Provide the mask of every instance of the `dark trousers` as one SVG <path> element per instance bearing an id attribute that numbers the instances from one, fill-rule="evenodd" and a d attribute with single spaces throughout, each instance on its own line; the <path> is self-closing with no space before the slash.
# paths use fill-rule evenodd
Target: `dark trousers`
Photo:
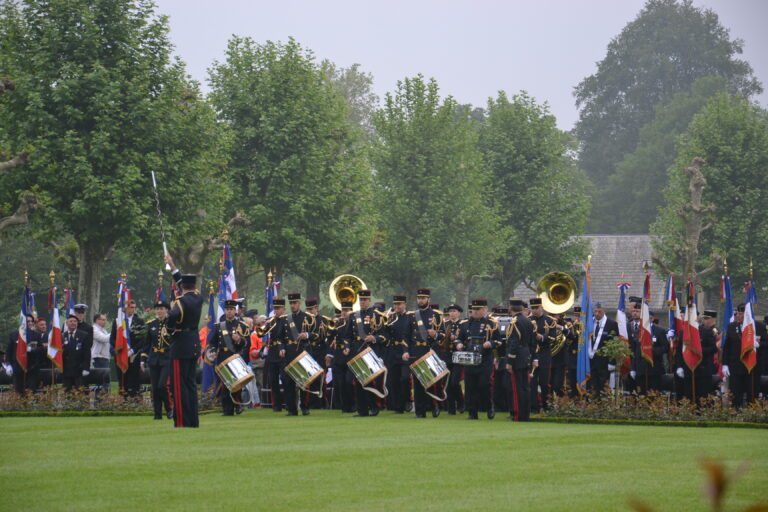
<path id="1" fill-rule="evenodd" d="M 334 390 L 334 398 L 342 412 L 354 412 L 354 402 L 353 377 L 351 372 L 345 363 L 344 365 L 333 365 L 333 378 L 332 383 Z"/>
<path id="2" fill-rule="evenodd" d="M 486 364 L 481 366 L 469 367 L 465 368 L 466 405 L 467 411 L 473 415 L 477 415 L 479 410 L 485 411 L 489 410 L 491 398 L 490 393 L 490 383 L 492 370 L 492 366 Z"/>
<path id="3" fill-rule="evenodd" d="M 137 355 L 133 362 L 130 362 L 126 371 L 121 377 L 120 394 L 129 397 L 137 397 L 140 393 L 140 359 Z"/>
<path id="4" fill-rule="evenodd" d="M 92 364 L 93 368 L 91 372 L 94 376 L 96 385 L 100 386 L 108 391 L 110 382 L 110 362 L 109 358 L 102 358 L 94 358 Z M 168 374 L 170 374 L 170 369 Z"/>
<path id="5" fill-rule="evenodd" d="M 712 377 L 700 374 L 695 376 L 685 368 L 684 375 L 684 385 L 683 396 L 691 402 L 694 398 L 693 394 L 695 390 L 695 397 L 697 404 L 702 398 L 706 397 L 712 393 Z"/>
<path id="6" fill-rule="evenodd" d="M 406 404 L 410 398 L 410 377 L 408 364 L 392 364 L 388 369 L 388 381 L 387 385 L 389 392 L 388 399 L 389 409 L 400 412 L 405 412 Z"/>
<path id="7" fill-rule="evenodd" d="M 531 391 L 531 407 L 535 410 L 548 410 L 548 403 L 551 392 L 551 365 L 547 365 L 537 367 L 534 372 L 530 385 Z"/>
<path id="8" fill-rule="evenodd" d="M 575 398 L 579 396 L 577 385 L 576 376 L 576 367 L 568 367 L 566 371 L 566 380 L 568 384 L 569 391 L 568 391 L 570 398 Z"/>
<path id="9" fill-rule="evenodd" d="M 595 396 L 600 396 L 604 391 L 605 386 L 609 383 L 610 372 L 605 368 L 598 368 L 593 370 L 592 370 L 589 381 L 588 385 Z"/>
<path id="10" fill-rule="evenodd" d="M 416 415 L 424 415 L 427 411 L 432 410 L 433 407 L 432 398 L 427 395 L 426 391 L 419 380 L 415 378 L 413 379 L 414 401 L 414 406 Z"/>
<path id="11" fill-rule="evenodd" d="M 174 402 L 173 406 L 174 412 L 174 423 L 175 427 L 199 427 L 197 389 L 195 377 L 197 365 L 197 358 L 191 358 L 187 359 L 172 359 L 171 375 L 172 391 Z"/>
<path id="12" fill-rule="evenodd" d="M 552 365 L 551 378 L 551 383 L 552 389 L 556 396 L 561 397 L 565 395 L 565 390 L 564 388 L 565 384 L 566 368 L 565 364 Z"/>
<path id="13" fill-rule="evenodd" d="M 219 395 L 222 407 L 222 411 L 224 415 L 230 416 L 234 415 L 235 409 L 235 401 L 240 402 L 242 401 L 241 396 L 241 391 L 231 393 L 229 389 L 221 382 L 218 387 L 218 395 Z"/>
<path id="14" fill-rule="evenodd" d="M 457 410 L 463 408 L 463 398 L 460 383 L 463 376 L 463 367 L 460 365 L 448 365 L 451 372 L 449 377 L 448 384 L 446 406 L 449 414 L 454 414 Z"/>
<path id="15" fill-rule="evenodd" d="M 528 421 L 530 417 L 530 382 L 528 368 L 514 369 L 511 376 L 512 396 L 510 414 L 515 421 Z"/>
<path id="16" fill-rule="evenodd" d="M 26 382 L 27 376 L 23 369 L 14 363 L 13 368 L 13 375 L 12 377 L 14 390 L 18 393 L 24 393 L 26 386 Z"/>
<path id="17" fill-rule="evenodd" d="M 149 365 L 150 374 L 151 394 L 155 418 L 162 418 L 163 404 L 167 413 L 172 410 L 169 391 L 170 385 L 170 362 Z"/>
<path id="18" fill-rule="evenodd" d="M 504 363 L 500 363 L 498 368 L 493 371 L 492 385 L 493 401 L 495 410 L 502 411 L 510 410 L 511 383 L 509 377 L 509 373 L 506 371 Z"/>
<path id="19" fill-rule="evenodd" d="M 758 372 L 754 371 L 749 374 L 741 374 L 737 375 L 731 374 L 729 378 L 729 389 L 733 395 L 732 400 L 732 407 L 739 408 L 754 401 L 759 391 L 759 382 L 756 376 Z M 746 393 L 746 402 L 744 397 Z"/>
<path id="20" fill-rule="evenodd" d="M 358 414 L 362 416 L 368 416 L 371 410 L 376 408 L 375 396 L 371 393 L 363 388 L 362 384 L 355 379 L 354 382 L 354 388 L 356 408 Z"/>
<path id="21" fill-rule="evenodd" d="M 82 387 L 83 383 L 81 376 L 63 376 L 62 381 L 65 391 L 69 391 L 76 390 L 81 387 Z"/>
<path id="22" fill-rule="evenodd" d="M 282 410 L 283 404 L 283 395 L 281 389 L 280 379 L 281 371 L 281 361 L 276 361 L 272 362 L 268 360 L 266 367 L 268 375 L 269 385 L 271 390 L 272 402 L 272 406 L 273 410 L 278 412 Z"/>

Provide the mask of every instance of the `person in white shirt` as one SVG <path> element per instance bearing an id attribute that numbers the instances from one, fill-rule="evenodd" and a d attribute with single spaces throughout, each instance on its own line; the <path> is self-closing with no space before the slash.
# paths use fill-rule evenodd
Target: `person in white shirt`
<path id="1" fill-rule="evenodd" d="M 91 368 L 97 370 L 103 370 L 95 372 L 99 380 L 98 384 L 109 386 L 110 374 L 109 370 L 110 364 L 110 334 L 105 327 L 107 322 L 106 315 L 98 312 L 93 318 L 93 342 L 91 350 Z"/>

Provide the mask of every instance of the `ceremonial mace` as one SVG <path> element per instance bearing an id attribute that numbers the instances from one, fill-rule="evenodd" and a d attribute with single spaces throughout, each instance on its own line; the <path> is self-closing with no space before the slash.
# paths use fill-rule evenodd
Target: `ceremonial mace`
<path id="1" fill-rule="evenodd" d="M 165 237 L 163 220 L 162 213 L 160 207 L 159 197 L 158 192 L 155 175 L 155 171 L 151 171 L 152 180 L 157 212 L 162 240 L 164 255 L 168 254 L 167 244 Z M 166 263 L 165 268 L 166 270 L 170 271 L 171 269 L 170 265 Z"/>

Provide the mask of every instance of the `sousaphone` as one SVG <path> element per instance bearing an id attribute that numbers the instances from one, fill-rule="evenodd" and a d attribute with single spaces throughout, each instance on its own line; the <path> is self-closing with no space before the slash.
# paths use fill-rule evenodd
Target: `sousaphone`
<path id="1" fill-rule="evenodd" d="M 343 274 L 336 277 L 329 286 L 329 296 L 335 308 L 341 310 L 341 302 L 353 302 L 353 311 L 358 311 L 360 308 L 358 295 L 359 291 L 367 288 L 364 282 L 356 276 L 349 274 Z"/>

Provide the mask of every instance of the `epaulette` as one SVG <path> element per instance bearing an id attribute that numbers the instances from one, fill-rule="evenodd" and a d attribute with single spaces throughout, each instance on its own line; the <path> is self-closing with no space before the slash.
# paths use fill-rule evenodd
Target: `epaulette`
<path id="1" fill-rule="evenodd" d="M 461 325 L 469 321 L 469 319 L 463 319 L 458 322 L 458 325 Z"/>
<path id="2" fill-rule="evenodd" d="M 433 309 L 433 312 L 438 315 L 443 316 L 443 312 L 436 309 Z"/>
<path id="3" fill-rule="evenodd" d="M 385 318 L 389 317 L 384 313 L 378 310 L 374 310 L 374 313 Z"/>
<path id="4" fill-rule="evenodd" d="M 313 318 L 317 317 L 316 316 L 315 314 L 311 313 L 305 311 L 305 314 Z"/>
<path id="5" fill-rule="evenodd" d="M 284 318 L 287 318 L 287 314 L 284 314 L 278 317 L 280 319 Z"/>
<path id="6" fill-rule="evenodd" d="M 407 311 L 406 314 L 409 315 L 414 315 L 414 311 Z"/>
<path id="7" fill-rule="evenodd" d="M 323 319 L 324 318 L 327 322 L 332 322 L 333 320 L 333 319 L 324 315 L 321 315 Z"/>

